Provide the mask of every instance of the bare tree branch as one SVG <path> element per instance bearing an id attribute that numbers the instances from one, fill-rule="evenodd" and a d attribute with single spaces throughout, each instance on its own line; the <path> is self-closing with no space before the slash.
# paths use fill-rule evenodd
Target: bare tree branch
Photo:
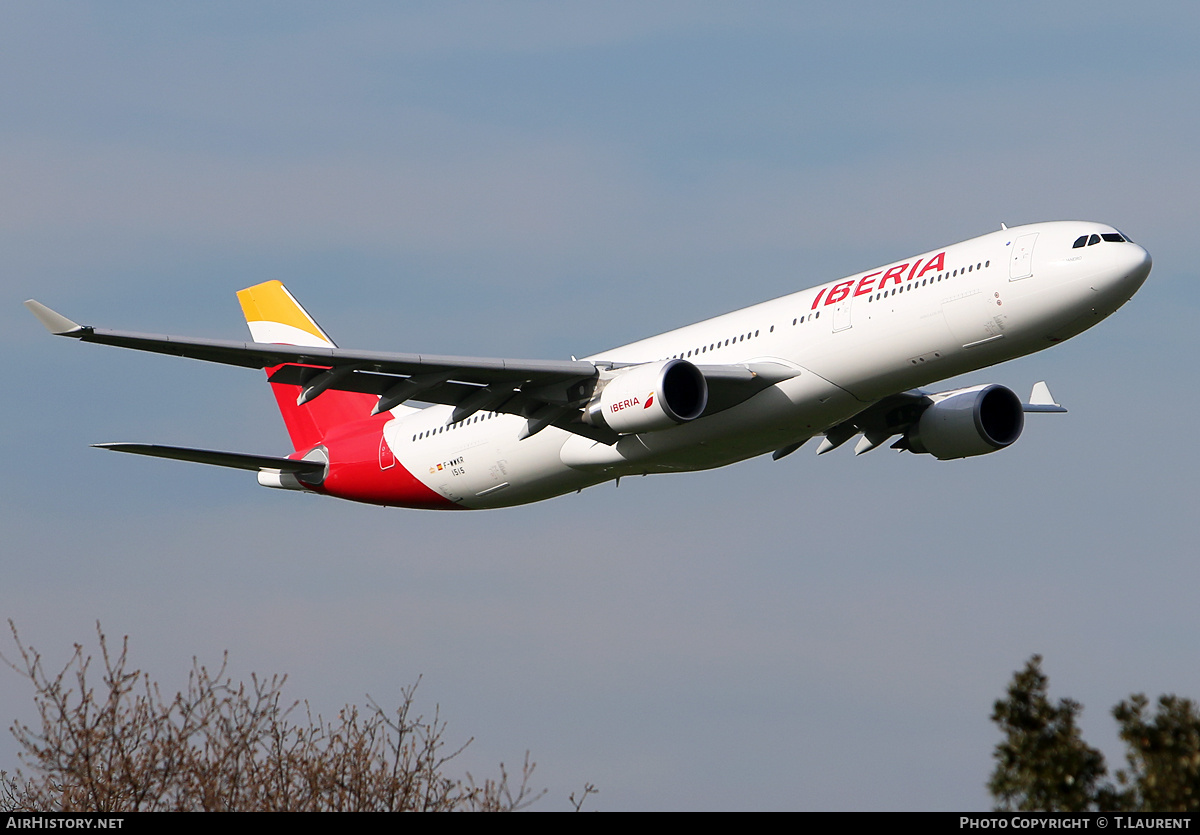
<path id="1" fill-rule="evenodd" d="M 23 643 L 10 620 L 17 658 L 0 656 L 9 667 L 32 683 L 39 717 L 36 728 L 17 722 L 10 729 L 21 748 L 22 769 L 14 775 L 0 773 L 0 811 L 91 811 L 110 812 L 195 810 L 380 811 L 518 811 L 546 795 L 530 785 L 535 766 L 527 751 L 518 784 L 500 764 L 500 776 L 477 782 L 469 773 L 462 779 L 449 776 L 446 768 L 471 742 L 449 749 L 445 740 L 446 724 L 436 709 L 431 722 L 414 713 L 415 684 L 401 691 L 399 707 L 389 712 L 370 698 L 364 710 L 349 704 L 330 720 L 282 697 L 285 675 L 235 682 L 227 673 L 228 655 L 213 672 L 195 659 L 185 688 L 168 699 L 150 677 L 130 664 L 126 637 L 114 651 L 98 623 L 100 685 L 94 685 L 93 658 L 78 644 L 66 665 L 53 675 L 46 672 L 40 653 Z M 578 800 L 570 798 L 576 810 L 595 789 L 589 783 Z"/>

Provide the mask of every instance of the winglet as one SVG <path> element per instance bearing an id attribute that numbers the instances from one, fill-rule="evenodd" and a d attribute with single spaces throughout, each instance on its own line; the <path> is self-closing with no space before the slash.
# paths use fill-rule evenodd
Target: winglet
<path id="1" fill-rule="evenodd" d="M 253 338 L 256 342 L 290 344 L 315 347 L 336 347 L 335 343 L 325 333 L 316 322 L 279 281 L 272 280 L 238 291 L 237 295 Z"/>
<path id="2" fill-rule="evenodd" d="M 1028 404 L 1023 404 L 1023 411 L 1028 412 L 1059 413 L 1064 413 L 1068 410 L 1056 402 L 1045 381 L 1039 381 L 1033 386 Z"/>
<path id="3" fill-rule="evenodd" d="M 30 310 L 50 333 L 57 335 L 70 335 L 84 329 L 79 324 L 65 317 L 35 300 L 31 299 L 24 302 L 25 306 Z"/>

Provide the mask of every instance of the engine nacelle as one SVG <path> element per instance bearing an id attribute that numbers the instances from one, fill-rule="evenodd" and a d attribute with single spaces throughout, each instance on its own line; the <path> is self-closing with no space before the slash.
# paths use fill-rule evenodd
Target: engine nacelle
<path id="1" fill-rule="evenodd" d="M 1018 396 L 1006 387 L 991 384 L 932 395 L 936 401 L 924 411 L 916 424 L 908 433 L 908 447 L 914 452 L 931 454 L 941 460 L 970 457 L 990 453 L 1009 446 L 1018 439 L 1023 429 L 1024 415 L 1022 404 Z"/>
<path id="2" fill-rule="evenodd" d="M 585 420 L 594 425 L 603 425 L 620 434 L 633 434 L 660 430 L 693 420 L 702 414 L 707 404 L 708 388 L 703 375 L 696 366 L 683 360 L 674 359 L 640 365 L 619 371 L 615 377 L 609 380 L 585 411 Z"/>

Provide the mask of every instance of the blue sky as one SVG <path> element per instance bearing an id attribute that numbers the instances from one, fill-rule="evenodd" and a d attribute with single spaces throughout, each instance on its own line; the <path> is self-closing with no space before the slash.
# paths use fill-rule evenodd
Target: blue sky
<path id="1" fill-rule="evenodd" d="M 290 694 L 328 712 L 369 695 L 384 703 L 419 676 L 426 713 L 439 704 L 452 738 L 476 737 L 461 763 L 478 775 L 532 753 L 550 810 L 589 780 L 599 809 L 984 809 L 996 731 L 986 718 L 1014 669 L 1041 652 L 1054 694 L 1084 702 L 1084 735 L 1121 765 L 1109 708 L 1133 691 L 1199 696 L 1194 419 L 1197 291 L 1191 250 L 1198 187 L 1198 13 L 1186 3 L 1052 5 L 689 3 L 11 4 L 0 6 L 0 342 L 5 352 L 2 612 L 51 660 L 102 624 L 159 680 L 182 682 L 192 656 L 211 663 L 229 648 L 234 672 L 288 672 Z M 1080 218 L 1113 223 L 1151 250 L 1155 271 L 1133 302 L 1099 327 L 1056 349 L 964 378 L 1027 389 L 1044 378 L 1071 414 L 1030 419 L 1021 442 L 996 456 L 945 463 L 885 451 L 753 461 L 710 473 L 628 480 L 530 507 L 468 515 L 386 510 L 260 489 L 246 474 L 91 451 L 88 443 L 133 440 L 277 454 L 288 451 L 266 384 L 252 372 L 51 339 L 19 303 L 32 296 L 83 322 L 117 328 L 243 339 L 236 289 L 281 278 L 340 344 L 368 349 L 525 357 L 579 356 L 1017 222 Z M 16 719 L 31 701 L 20 681 L 0 675 L 0 701 Z M 0 741 L 0 768 L 15 762 L 15 744 Z"/>

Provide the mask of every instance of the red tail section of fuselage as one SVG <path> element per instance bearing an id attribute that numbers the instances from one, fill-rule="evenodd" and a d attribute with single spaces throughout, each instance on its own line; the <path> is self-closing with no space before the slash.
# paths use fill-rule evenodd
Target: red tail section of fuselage
<path id="1" fill-rule="evenodd" d="M 420 482 L 400 462 L 385 440 L 383 427 L 395 417 L 390 413 L 370 415 L 379 399 L 373 394 L 327 389 L 304 404 L 296 404 L 303 388 L 293 384 L 271 383 L 273 393 L 295 450 L 290 458 L 302 458 L 318 446 L 324 449 L 329 465 L 321 484 L 301 482 L 307 489 L 350 500 L 377 504 L 433 509 L 459 509 L 457 505 Z M 336 347 L 325 332 L 279 281 L 270 281 L 239 291 L 238 297 L 255 342 Z M 278 370 L 279 366 L 267 369 L 268 379 Z"/>
<path id="2" fill-rule="evenodd" d="M 328 390 L 303 405 L 296 405 L 301 386 L 272 383 L 272 389 L 296 452 L 290 457 L 300 458 L 317 446 L 323 447 L 328 457 L 328 472 L 322 483 L 309 486 L 312 490 L 345 499 L 374 504 L 425 509 L 460 509 L 462 508 L 421 483 L 397 459 L 384 438 L 383 426 L 394 417 L 389 413 L 370 415 L 378 397 L 363 393 Z M 268 369 L 268 376 L 276 370 Z"/>
<path id="3" fill-rule="evenodd" d="M 304 452 L 321 443 L 326 434 L 333 428 L 368 418 L 378 399 L 375 395 L 365 393 L 330 390 L 302 405 L 297 405 L 297 399 L 301 391 L 301 386 L 276 383 L 272 383 L 271 387 L 290 438 L 295 449 Z M 268 378 L 279 368 L 267 369 Z"/>
<path id="4" fill-rule="evenodd" d="M 423 484 L 396 459 L 384 436 L 383 428 L 393 417 L 389 412 L 338 425 L 326 432 L 319 442 L 329 456 L 328 471 L 322 483 L 311 488 L 318 492 L 358 502 L 423 509 L 464 509 Z M 318 397 L 317 401 L 333 392 L 327 392 Z M 304 452 L 297 452 L 294 457 L 301 457 Z"/>

